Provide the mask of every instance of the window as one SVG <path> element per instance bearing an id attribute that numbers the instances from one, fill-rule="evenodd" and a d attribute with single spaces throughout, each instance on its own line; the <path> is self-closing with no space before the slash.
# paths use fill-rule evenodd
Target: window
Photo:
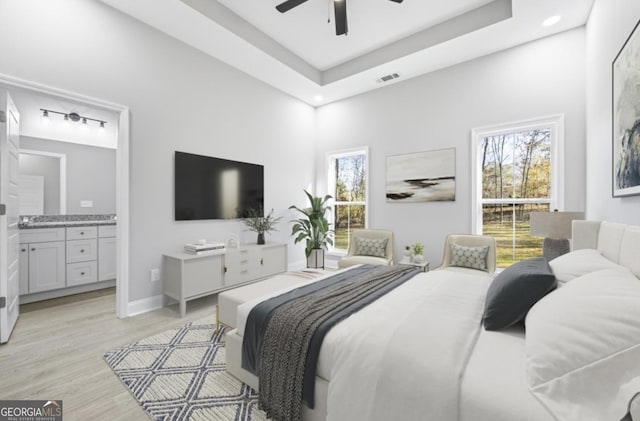
<path id="1" fill-rule="evenodd" d="M 562 185 L 558 163 L 562 162 L 563 124 L 563 116 L 545 118 L 506 125 L 473 130 L 472 138 L 473 162 L 473 210 L 472 225 L 476 233 L 493 236 L 497 243 L 497 266 L 504 268 L 518 261 L 542 255 L 542 238 L 532 237 L 529 233 L 529 213 L 537 211 L 547 211 L 562 207 Z"/>
<path id="2" fill-rule="evenodd" d="M 327 154 L 328 170 L 328 193 L 334 197 L 333 204 L 332 222 L 335 233 L 333 251 L 344 251 L 348 249 L 351 229 L 358 228 L 366 228 L 367 224 L 368 171 L 368 148 L 361 148 L 352 150 L 332 153 Z"/>

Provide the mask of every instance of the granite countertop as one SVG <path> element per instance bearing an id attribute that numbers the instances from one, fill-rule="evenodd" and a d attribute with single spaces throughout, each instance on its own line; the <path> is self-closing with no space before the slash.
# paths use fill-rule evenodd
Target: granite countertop
<path id="1" fill-rule="evenodd" d="M 20 229 L 58 228 L 67 227 L 98 226 L 99 225 L 103 226 L 116 225 L 117 221 L 115 215 L 111 214 L 105 215 L 54 215 L 32 216 L 21 216 L 19 226 Z M 27 220 L 29 222 L 22 222 Z"/>

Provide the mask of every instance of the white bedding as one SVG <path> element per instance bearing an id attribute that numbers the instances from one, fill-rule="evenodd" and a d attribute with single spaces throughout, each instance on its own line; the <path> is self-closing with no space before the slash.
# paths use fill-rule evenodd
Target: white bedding
<path id="1" fill-rule="evenodd" d="M 487 331 L 482 329 L 464 374 L 462 382 L 460 408 L 460 421 L 550 421 L 555 420 L 529 391 L 526 375 L 526 353 L 524 329 L 522 325 L 517 325 L 501 331 Z"/>
<path id="2" fill-rule="evenodd" d="M 325 336 L 318 363 L 318 376 L 330 380 L 327 409 L 327 420 L 367 419 L 377 420 L 400 419 L 415 419 L 441 421 L 458 419 L 458 398 L 461 376 L 479 330 L 485 295 L 490 279 L 485 276 L 476 276 L 444 271 L 420 274 L 337 325 Z M 251 300 L 238 308 L 238 333 L 243 333 L 248 313 L 260 300 Z"/>

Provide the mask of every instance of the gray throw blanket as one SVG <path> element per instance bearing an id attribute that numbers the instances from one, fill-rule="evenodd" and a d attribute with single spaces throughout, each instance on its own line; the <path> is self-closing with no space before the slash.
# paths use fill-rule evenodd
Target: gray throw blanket
<path id="1" fill-rule="evenodd" d="M 315 379 L 315 373 L 320 347 L 327 332 L 337 323 L 411 278 L 418 272 L 417 268 L 405 266 L 367 266 L 354 272 L 352 277 L 348 277 L 340 282 L 333 282 L 328 278 L 327 287 L 314 290 L 307 294 L 280 304 L 269 312 L 268 323 L 260 343 L 258 368 L 259 384 L 259 404 L 269 417 L 277 421 L 300 420 L 303 400 L 312 408 Z"/>

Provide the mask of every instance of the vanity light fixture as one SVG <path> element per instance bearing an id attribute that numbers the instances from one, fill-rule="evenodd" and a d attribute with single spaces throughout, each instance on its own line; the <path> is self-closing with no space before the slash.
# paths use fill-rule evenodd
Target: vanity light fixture
<path id="1" fill-rule="evenodd" d="M 87 125 L 89 120 L 98 123 L 101 129 L 104 129 L 105 125 L 107 122 L 103 120 L 91 118 L 91 117 L 79 115 L 79 114 L 74 112 L 70 113 L 61 112 L 53 110 L 47 109 L 39 109 L 43 112 L 42 117 L 43 121 L 49 119 L 49 114 L 51 113 L 55 114 L 62 115 L 65 122 L 70 123 L 71 121 L 76 122 L 82 120 L 82 125 Z"/>
<path id="2" fill-rule="evenodd" d="M 43 113 L 41 118 L 41 122 L 45 125 L 49 124 L 50 120 L 48 111 L 47 110 L 43 110 Z"/>

